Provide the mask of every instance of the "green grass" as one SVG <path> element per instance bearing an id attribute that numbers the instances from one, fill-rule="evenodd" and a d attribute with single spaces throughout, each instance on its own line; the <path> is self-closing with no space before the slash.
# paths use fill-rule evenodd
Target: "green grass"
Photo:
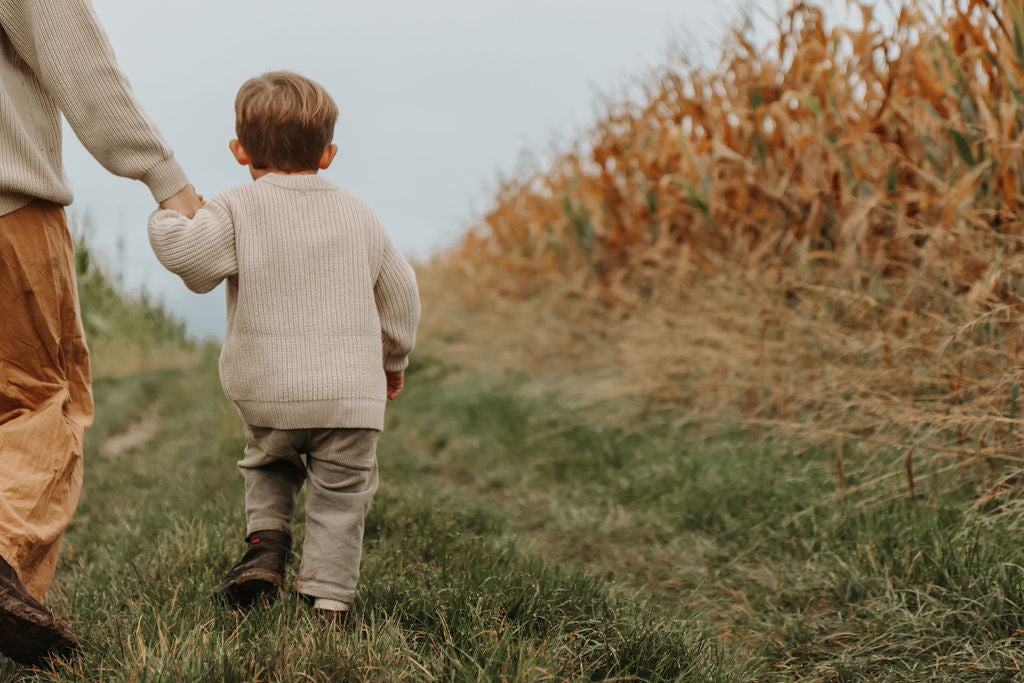
<path id="1" fill-rule="evenodd" d="M 242 485 L 234 465 L 241 451 L 239 418 L 218 387 L 214 349 L 205 349 L 194 367 L 152 371 L 97 381 L 97 422 L 87 438 L 86 492 L 68 536 L 51 605 L 70 617 L 86 644 L 82 658 L 36 674 L 0 663 L 0 680 L 23 673 L 31 680 L 283 680 L 795 680 L 1017 680 L 1023 659 L 1024 539 L 1020 515 L 978 511 L 969 490 L 929 502 L 894 494 L 870 500 L 837 499 L 835 475 L 822 455 L 751 439 L 746 431 L 709 437 L 660 415 L 632 425 L 614 416 L 614 405 L 586 405 L 541 391 L 521 377 L 481 375 L 421 354 L 409 375 L 407 393 L 391 405 L 379 452 L 382 484 L 368 520 L 360 594 L 349 631 L 325 635 L 302 602 L 289 594 L 272 606 L 240 615 L 210 602 L 209 594 L 242 550 Z M 116 456 L 105 456 L 104 443 L 155 410 L 160 420 L 152 439 Z M 301 513 L 294 529 L 301 540 Z"/>
<path id="2" fill-rule="evenodd" d="M 722 680 L 745 669 L 726 661 L 700 620 L 660 614 L 642 601 L 614 595 L 607 582 L 580 569 L 549 561 L 517 543 L 508 520 L 483 502 L 440 490 L 434 480 L 408 471 L 397 427 L 380 447 L 383 483 L 369 517 L 361 591 L 350 630 L 342 634 L 325 634 L 302 602 L 289 595 L 273 606 L 240 615 L 209 601 L 210 593 L 243 548 L 242 486 L 234 464 L 241 452 L 240 425 L 233 407 L 221 397 L 214 358 L 208 354 L 196 368 L 164 370 L 97 382 L 97 422 L 87 445 L 87 484 L 78 514 L 69 530 L 57 585 L 49 600 L 59 613 L 70 615 L 86 646 L 81 658 L 32 675 L 38 680 L 501 680 L 607 679 L 625 676 L 648 680 Z M 102 440 L 132 427 L 129 416 L 145 414 L 159 400 L 161 427 L 151 442 L 113 458 L 103 456 Z M 0 678 L 14 675 L 15 666 L 0 663 Z M 301 540 L 301 514 L 295 528 Z"/>
<path id="3" fill-rule="evenodd" d="M 819 452 L 786 450 L 783 444 L 752 441 L 746 431 L 707 438 L 688 426 L 675 426 L 664 416 L 626 427 L 608 422 L 614 406 L 572 407 L 555 395 L 538 394 L 530 383 L 512 378 L 485 378 L 429 361 L 421 372 L 412 376 L 406 405 L 392 419 L 412 467 L 402 471 L 405 477 L 434 477 L 448 494 L 486 501 L 488 508 L 500 512 L 517 543 L 563 566 L 578 567 L 604 579 L 613 594 L 648 601 L 662 618 L 703 619 L 718 635 L 718 646 L 760 678 L 1013 680 L 1020 676 L 1019 662 L 1024 661 L 1024 534 L 1019 513 L 987 514 L 974 508 L 975 493 L 968 487 L 933 501 L 913 500 L 895 490 L 869 499 L 840 501 L 831 459 Z"/>

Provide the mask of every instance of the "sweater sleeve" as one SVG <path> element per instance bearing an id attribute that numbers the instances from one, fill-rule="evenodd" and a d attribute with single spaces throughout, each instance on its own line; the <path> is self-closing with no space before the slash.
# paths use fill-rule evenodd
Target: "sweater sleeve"
<path id="1" fill-rule="evenodd" d="M 200 293 L 211 291 L 222 280 L 237 273 L 234 227 L 230 212 L 215 196 L 191 220 L 173 210 L 158 210 L 151 214 L 148 225 L 150 244 L 159 261 L 170 271 L 180 276 L 190 290 Z"/>
<path id="2" fill-rule="evenodd" d="M 106 169 L 119 176 L 140 180 L 148 186 L 156 201 L 163 201 L 185 186 L 188 182 L 172 151 L 132 94 L 128 82 L 118 67 L 110 44 L 88 0 L 4 0 L 0 5 L 0 22 L 16 50 L 51 96 L 85 147 Z"/>
<path id="3" fill-rule="evenodd" d="M 411 266 L 381 227 L 384 248 L 379 272 L 374 289 L 374 294 L 382 329 L 384 369 L 389 372 L 404 370 L 408 365 L 408 356 L 415 344 L 415 335 L 420 315 L 420 302 L 415 274 Z"/>

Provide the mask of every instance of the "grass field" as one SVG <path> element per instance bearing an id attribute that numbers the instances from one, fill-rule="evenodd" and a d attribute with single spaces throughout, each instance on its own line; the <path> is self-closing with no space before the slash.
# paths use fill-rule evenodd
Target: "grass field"
<path id="1" fill-rule="evenodd" d="M 239 419 L 218 388 L 214 350 L 206 349 L 193 365 L 96 380 L 98 422 L 88 436 L 86 491 L 68 537 L 50 604 L 73 621 L 86 646 L 81 659 L 35 672 L 0 663 L 0 679 L 125 681 L 539 680 L 859 680 L 1014 680 L 1022 660 L 1024 538 L 1018 513 L 974 510 L 972 491 L 915 501 L 893 494 L 873 501 L 838 500 L 835 474 L 819 453 L 787 452 L 782 444 L 753 441 L 746 430 L 709 437 L 657 415 L 623 425 L 609 405 L 586 405 L 544 392 L 523 377 L 479 374 L 420 353 L 405 393 L 391 408 L 379 455 L 383 482 L 369 519 L 361 589 L 354 621 L 344 634 L 325 634 L 295 597 L 240 615 L 209 602 L 210 593 L 242 549 L 241 479 L 233 465 L 240 452 Z"/>

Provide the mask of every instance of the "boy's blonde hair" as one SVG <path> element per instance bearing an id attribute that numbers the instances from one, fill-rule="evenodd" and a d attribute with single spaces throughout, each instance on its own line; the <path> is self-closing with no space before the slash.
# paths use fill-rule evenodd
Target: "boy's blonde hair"
<path id="1" fill-rule="evenodd" d="M 236 135 L 256 169 L 272 169 L 288 172 L 316 170 L 322 154 L 331 142 L 338 113 L 338 108 L 328 93 L 315 81 L 290 71 L 273 71 L 250 79 L 241 86 L 235 99 Z"/>

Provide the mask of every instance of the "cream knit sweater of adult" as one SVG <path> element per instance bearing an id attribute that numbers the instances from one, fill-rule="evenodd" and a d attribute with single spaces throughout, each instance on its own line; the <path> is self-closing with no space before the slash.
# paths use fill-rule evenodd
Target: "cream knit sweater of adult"
<path id="1" fill-rule="evenodd" d="M 159 203 L 187 185 L 187 180 L 166 142 L 139 106 L 117 65 L 110 45 L 88 0 L 0 0 L 0 215 L 8 214 L 37 198 L 67 206 L 73 198 L 61 164 L 61 112 L 86 148 L 105 168 L 118 175 L 143 181 Z"/>
<path id="2" fill-rule="evenodd" d="M 420 307 L 414 272 L 388 236 L 376 214 L 356 196 L 320 175 L 267 173 L 251 183 L 221 192 L 190 220 L 173 211 L 157 210 L 149 219 L 150 242 L 159 260 L 195 292 L 211 291 L 222 279 L 227 281 L 227 324 L 220 366 L 222 385 L 248 424 L 281 429 L 344 427 L 382 429 L 385 403 L 385 371 L 403 370 L 413 346 Z"/>

